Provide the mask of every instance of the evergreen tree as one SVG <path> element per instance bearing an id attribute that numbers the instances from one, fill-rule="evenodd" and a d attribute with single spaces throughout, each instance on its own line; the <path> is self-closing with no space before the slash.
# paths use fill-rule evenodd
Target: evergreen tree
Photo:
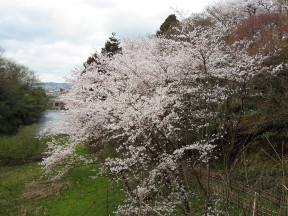
<path id="1" fill-rule="evenodd" d="M 121 53 L 122 49 L 120 46 L 120 40 L 116 37 L 116 33 L 114 32 L 113 32 L 111 37 L 106 41 L 104 48 L 101 49 L 101 54 L 106 55 L 110 57 L 117 53 Z M 85 68 L 93 63 L 95 63 L 98 65 L 102 64 L 101 63 L 99 60 L 98 54 L 96 51 L 95 53 L 88 57 L 88 58 L 84 64 L 83 64 Z"/>
<path id="2" fill-rule="evenodd" d="M 108 56 L 112 56 L 117 53 L 121 52 L 122 48 L 118 45 L 120 45 L 120 41 L 117 37 L 116 39 L 116 34 L 117 33 L 113 32 L 111 37 L 109 37 L 109 40 L 105 43 L 105 47 L 103 49 L 102 47 L 101 53 L 103 54 L 107 54 Z"/>
<path id="3" fill-rule="evenodd" d="M 163 36 L 165 37 L 169 36 L 169 32 L 173 29 L 171 28 L 174 27 L 178 25 L 179 24 L 179 20 L 177 19 L 175 14 L 172 14 L 168 16 L 160 27 L 160 29 L 161 30 L 157 31 L 156 36 L 159 37 Z"/>

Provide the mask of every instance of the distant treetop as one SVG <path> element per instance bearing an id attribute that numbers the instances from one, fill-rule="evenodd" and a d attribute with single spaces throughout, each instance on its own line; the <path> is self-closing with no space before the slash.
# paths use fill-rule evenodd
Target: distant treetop
<path id="1" fill-rule="evenodd" d="M 115 32 L 113 32 L 111 37 L 106 41 L 104 48 L 101 49 L 101 54 L 106 55 L 110 57 L 116 54 L 117 53 L 121 53 L 122 49 L 122 47 L 120 47 L 120 39 L 117 38 Z M 98 53 L 96 51 L 95 53 L 88 57 L 88 58 L 84 64 L 84 67 L 88 66 L 86 65 L 91 65 L 92 63 L 96 63 L 98 64 L 100 62 L 97 62 L 98 57 Z"/>
<path id="2" fill-rule="evenodd" d="M 114 32 L 113 32 L 111 37 L 108 38 L 110 39 L 106 41 L 105 46 L 106 47 L 102 48 L 101 53 L 104 54 L 108 54 L 106 55 L 111 56 L 117 53 L 121 52 L 122 48 L 118 45 L 120 45 L 120 40 L 116 37 L 116 33 Z"/>
<path id="3" fill-rule="evenodd" d="M 179 24 L 179 20 L 177 18 L 175 14 L 172 14 L 168 16 L 165 20 L 160 27 L 160 29 L 161 30 L 157 31 L 156 36 L 161 37 L 159 36 L 163 36 L 165 37 L 167 32 L 168 34 L 169 32 L 172 28 L 173 27 L 178 25 Z"/>

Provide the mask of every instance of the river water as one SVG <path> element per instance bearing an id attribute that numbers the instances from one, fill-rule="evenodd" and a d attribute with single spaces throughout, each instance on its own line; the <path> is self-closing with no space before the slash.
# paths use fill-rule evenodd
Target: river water
<path id="1" fill-rule="evenodd" d="M 39 121 L 38 125 L 38 129 L 37 133 L 39 133 L 45 129 L 48 122 L 56 122 L 61 120 L 61 117 L 60 112 L 62 111 L 56 110 L 48 110 L 46 111 L 45 111 Z"/>

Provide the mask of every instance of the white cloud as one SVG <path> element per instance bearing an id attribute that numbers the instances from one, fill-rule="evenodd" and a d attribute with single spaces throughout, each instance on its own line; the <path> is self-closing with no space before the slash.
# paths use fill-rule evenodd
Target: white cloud
<path id="1" fill-rule="evenodd" d="M 60 76 L 55 75 L 53 74 L 47 73 L 45 74 L 40 74 L 38 78 L 43 82 L 52 82 L 61 83 L 65 82 L 65 78 L 64 77 L 60 75 Z"/>
<path id="2" fill-rule="evenodd" d="M 167 16 L 173 12 L 171 8 L 176 8 L 192 12 L 199 11 L 212 0 L 202 0 L 201 2 L 189 0 L 160 0 L 156 1 L 148 0 L 144 1 L 134 0 L 51 0 L 0 0 L 0 45 L 6 49 L 7 55 L 19 62 L 24 64 L 34 71 L 42 81 L 54 81 L 63 82 L 62 76 L 69 74 L 75 67 L 82 65 L 89 55 L 103 47 L 106 41 L 112 32 L 116 32 L 118 36 L 123 37 L 137 36 L 155 33 Z"/>

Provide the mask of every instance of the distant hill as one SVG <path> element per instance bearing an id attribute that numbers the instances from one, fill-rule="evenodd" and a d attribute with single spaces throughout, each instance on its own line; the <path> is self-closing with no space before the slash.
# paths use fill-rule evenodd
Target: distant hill
<path id="1" fill-rule="evenodd" d="M 44 82 L 42 87 L 45 89 L 49 89 L 54 88 L 56 87 L 57 89 L 64 88 L 69 88 L 72 86 L 68 83 L 60 83 L 48 82 Z"/>

